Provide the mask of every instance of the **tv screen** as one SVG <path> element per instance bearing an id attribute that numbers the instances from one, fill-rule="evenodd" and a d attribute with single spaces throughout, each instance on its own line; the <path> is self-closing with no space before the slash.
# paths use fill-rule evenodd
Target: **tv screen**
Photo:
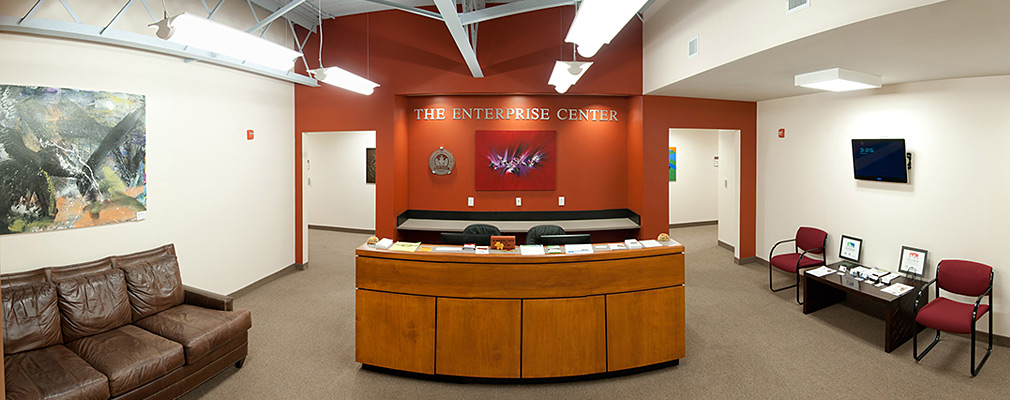
<path id="1" fill-rule="evenodd" d="M 908 178 L 906 164 L 906 155 L 904 139 L 852 139 L 853 162 L 855 179 L 878 181 L 908 183 Z"/>

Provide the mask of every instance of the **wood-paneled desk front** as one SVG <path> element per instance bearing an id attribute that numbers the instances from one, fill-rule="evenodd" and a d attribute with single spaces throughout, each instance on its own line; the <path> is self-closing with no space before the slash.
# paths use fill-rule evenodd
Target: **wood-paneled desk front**
<path id="1" fill-rule="evenodd" d="M 487 378 L 544 378 L 589 375 L 665 363 L 676 364 L 685 354 L 684 246 L 672 242 L 668 246 L 630 250 L 601 251 L 590 254 L 569 254 L 526 256 L 516 254 L 491 254 L 387 251 L 364 245 L 356 249 L 356 361 L 362 364 L 423 374 Z"/>

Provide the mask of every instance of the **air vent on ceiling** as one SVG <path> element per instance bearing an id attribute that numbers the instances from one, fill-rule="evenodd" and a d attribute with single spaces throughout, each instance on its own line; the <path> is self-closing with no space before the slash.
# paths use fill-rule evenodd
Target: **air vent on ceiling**
<path id="1" fill-rule="evenodd" d="M 787 0 L 787 8 L 786 13 L 787 15 L 794 12 L 807 8 L 810 4 L 810 0 Z"/>
<path id="2" fill-rule="evenodd" d="M 698 36 L 695 36 L 689 41 L 688 46 L 688 57 L 692 57 L 698 54 L 699 48 L 699 40 Z"/>

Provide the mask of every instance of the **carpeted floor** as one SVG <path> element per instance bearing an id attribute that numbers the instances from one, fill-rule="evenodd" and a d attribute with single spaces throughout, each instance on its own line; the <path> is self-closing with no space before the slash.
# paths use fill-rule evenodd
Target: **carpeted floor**
<path id="1" fill-rule="evenodd" d="M 671 236 L 686 245 L 687 355 L 680 365 L 630 376 L 578 382 L 543 384 L 466 384 L 426 381 L 363 370 L 354 360 L 354 248 L 364 242 L 366 235 L 310 230 L 310 268 L 288 274 L 235 300 L 236 307 L 252 310 L 253 319 L 248 358 L 243 369 L 231 368 L 186 395 L 183 399 L 613 399 L 700 398 L 712 399 L 779 398 L 971 398 L 1004 399 L 1010 397 L 1010 350 L 998 346 L 977 378 L 968 373 L 969 340 L 947 335 L 921 363 L 913 361 L 911 341 L 889 354 L 882 350 L 883 321 L 840 304 L 805 316 L 790 290 L 772 294 L 767 287 L 767 268 L 756 264 L 734 265 L 731 252 L 717 246 L 715 225 L 671 230 Z M 787 283 L 790 278 L 782 273 L 777 282 Z M 923 341 L 931 339 L 929 331 L 919 335 Z"/>

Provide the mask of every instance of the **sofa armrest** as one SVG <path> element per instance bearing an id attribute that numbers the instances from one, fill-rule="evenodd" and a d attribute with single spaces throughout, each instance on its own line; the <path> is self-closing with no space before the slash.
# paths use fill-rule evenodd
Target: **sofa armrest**
<path id="1" fill-rule="evenodd" d="M 233 300 L 231 297 L 214 293 L 200 289 L 184 285 L 185 297 L 184 303 L 212 309 L 227 311 L 233 311 Z"/>

